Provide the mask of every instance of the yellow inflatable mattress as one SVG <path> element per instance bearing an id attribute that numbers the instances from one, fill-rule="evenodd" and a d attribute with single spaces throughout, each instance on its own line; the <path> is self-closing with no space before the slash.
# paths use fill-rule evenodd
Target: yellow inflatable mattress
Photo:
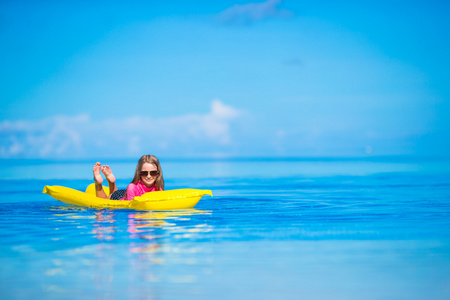
<path id="1" fill-rule="evenodd" d="M 182 209 L 194 207 L 204 195 L 208 195 L 212 196 L 211 190 L 187 189 L 180 189 L 150 192 L 134 198 L 130 201 L 122 200 L 112 200 L 96 197 L 94 184 L 90 184 L 84 192 L 61 186 L 45 186 L 43 192 L 60 201 L 69 204 L 93 208 L 105 208 L 128 209 L 151 211 L 158 211 Z M 107 196 L 109 193 L 109 188 L 103 187 Z"/>

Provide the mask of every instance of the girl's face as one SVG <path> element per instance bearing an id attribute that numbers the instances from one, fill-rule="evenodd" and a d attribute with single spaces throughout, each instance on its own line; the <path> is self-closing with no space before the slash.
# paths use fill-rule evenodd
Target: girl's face
<path id="1" fill-rule="evenodd" d="M 158 171 L 156 166 L 153 164 L 148 163 L 144 163 L 144 164 L 141 169 L 141 177 L 140 177 L 142 181 L 147 188 L 151 188 L 155 181 L 158 175 L 157 171 Z"/>

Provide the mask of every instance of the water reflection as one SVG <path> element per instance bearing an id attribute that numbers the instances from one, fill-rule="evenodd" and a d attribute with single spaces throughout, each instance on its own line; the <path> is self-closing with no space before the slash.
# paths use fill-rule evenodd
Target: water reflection
<path id="1" fill-rule="evenodd" d="M 65 279 L 74 269 L 87 275 L 86 280 L 82 277 L 81 281 L 93 285 L 93 289 L 97 291 L 113 291 L 119 295 L 125 291 L 120 286 L 124 281 L 133 283 L 128 290 L 136 298 L 146 298 L 155 296 L 155 287 L 164 284 L 174 285 L 184 289 L 186 284 L 192 285 L 199 284 L 203 278 L 211 275 L 213 262 L 211 245 L 207 243 L 196 243 L 201 239 L 207 238 L 209 232 L 213 231 L 212 225 L 208 225 L 208 220 L 213 211 L 190 209 L 162 212 L 150 212 L 103 209 L 99 210 L 69 206 L 52 208 L 52 219 L 60 230 L 56 230 L 62 239 L 77 236 L 71 242 L 79 245 L 63 251 L 58 251 L 58 261 L 54 259 L 52 267 L 44 270 L 44 274 L 51 282 L 53 288 L 64 288 L 59 283 L 59 278 Z M 92 245 L 89 239 L 94 239 L 98 242 Z"/>
<path id="2" fill-rule="evenodd" d="M 113 240 L 117 229 L 117 227 L 115 224 L 117 221 L 115 215 L 112 211 L 105 210 L 101 211 L 95 213 L 95 223 L 93 224 L 93 228 L 92 232 L 97 239 L 102 241 L 103 240 L 110 241 L 108 240 Z"/>
<path id="3" fill-rule="evenodd" d="M 158 212 L 131 212 L 128 210 L 115 210 L 107 209 L 95 210 L 83 207 L 69 206 L 51 207 L 54 212 L 51 218 L 58 222 L 67 223 L 72 223 L 75 228 L 81 229 L 90 228 L 89 233 L 95 238 L 100 241 L 112 241 L 118 239 L 123 242 L 130 242 L 140 245 L 131 248 L 130 252 L 135 253 L 140 252 L 145 253 L 154 252 L 155 245 L 142 245 L 141 242 L 147 242 L 162 244 L 164 239 L 189 239 L 197 237 L 201 234 L 212 231 L 212 227 L 202 221 L 196 220 L 192 221 L 192 217 L 198 215 L 212 215 L 211 211 L 192 209 L 182 209 L 174 211 Z"/>
<path id="4" fill-rule="evenodd" d="M 191 216 L 196 215 L 210 215 L 211 211 L 205 211 L 193 209 L 184 209 L 182 210 L 163 212 L 146 212 L 130 214 L 128 216 L 128 231 L 131 239 L 137 239 L 146 240 L 148 243 L 140 244 L 130 243 L 130 252 L 135 253 L 154 253 L 163 251 L 159 248 L 164 244 L 164 242 L 173 232 L 183 232 L 187 237 L 188 232 L 202 232 L 202 230 L 197 228 L 203 228 L 203 232 L 211 231 L 212 229 L 205 224 L 190 224 L 187 226 L 183 226 L 179 224 L 180 222 L 189 221 Z M 161 260 L 155 260 L 155 263 L 161 263 Z"/>

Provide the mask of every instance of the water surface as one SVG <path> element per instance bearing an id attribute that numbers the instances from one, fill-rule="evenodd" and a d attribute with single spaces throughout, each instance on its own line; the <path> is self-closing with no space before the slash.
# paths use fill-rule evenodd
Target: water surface
<path id="1" fill-rule="evenodd" d="M 0 186 L 3 191 L 0 209 L 0 289 L 2 298 L 27 299 L 33 297 L 52 299 L 102 298 L 175 299 L 331 299 L 448 299 L 450 295 L 450 170 L 448 160 L 386 159 L 369 160 L 355 159 L 272 160 L 254 159 L 232 160 L 161 160 L 167 189 L 190 187 L 212 189 L 214 197 L 205 196 L 194 209 L 166 212 L 149 212 L 129 210 L 91 209 L 63 204 L 40 192 L 45 185 L 61 185 L 83 190 L 91 181 L 92 161 L 5 161 L 0 168 Z M 119 186 L 126 186 L 134 170 L 135 161 L 114 161 L 109 164 L 116 171 Z"/>

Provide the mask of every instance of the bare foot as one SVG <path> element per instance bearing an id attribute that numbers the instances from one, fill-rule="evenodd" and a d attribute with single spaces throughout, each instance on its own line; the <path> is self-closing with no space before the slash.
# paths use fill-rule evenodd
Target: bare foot
<path id="1" fill-rule="evenodd" d="M 102 184 L 103 180 L 103 179 L 100 173 L 101 168 L 101 164 L 98 162 L 94 165 L 93 170 L 94 176 L 94 180 L 96 184 Z"/>
<path id="2" fill-rule="evenodd" d="M 105 165 L 101 167 L 101 170 L 104 175 L 109 183 L 115 183 L 115 177 L 112 172 L 109 166 L 107 165 Z"/>

